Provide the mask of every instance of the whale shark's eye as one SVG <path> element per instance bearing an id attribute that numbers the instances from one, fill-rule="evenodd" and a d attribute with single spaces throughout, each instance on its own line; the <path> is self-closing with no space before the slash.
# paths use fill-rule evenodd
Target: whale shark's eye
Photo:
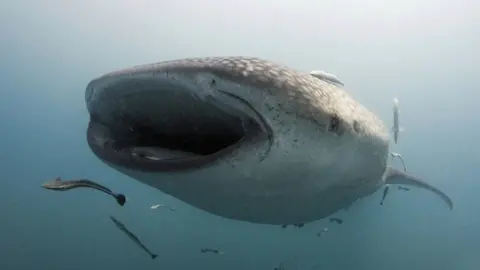
<path id="1" fill-rule="evenodd" d="M 340 120 L 337 115 L 332 115 L 328 129 L 329 132 L 334 132 L 338 134 L 340 134 Z"/>

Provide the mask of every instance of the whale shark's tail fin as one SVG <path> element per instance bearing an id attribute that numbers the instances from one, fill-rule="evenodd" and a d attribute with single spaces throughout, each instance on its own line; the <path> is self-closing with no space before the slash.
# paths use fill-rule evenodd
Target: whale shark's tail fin
<path id="1" fill-rule="evenodd" d="M 451 199 L 443 192 L 435 187 L 427 183 L 421 179 L 406 172 L 395 169 L 391 167 L 387 167 L 387 168 L 383 176 L 385 184 L 395 184 L 408 185 L 417 187 L 425 189 L 431 191 L 440 196 L 443 201 L 445 201 L 451 210 L 453 209 L 453 203 Z"/>

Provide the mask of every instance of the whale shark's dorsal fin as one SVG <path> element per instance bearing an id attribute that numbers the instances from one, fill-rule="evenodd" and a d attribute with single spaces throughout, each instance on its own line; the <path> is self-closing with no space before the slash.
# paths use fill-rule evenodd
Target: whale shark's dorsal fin
<path id="1" fill-rule="evenodd" d="M 421 179 L 406 172 L 402 171 L 396 169 L 388 166 L 383 176 L 385 184 L 397 184 L 413 186 L 425 189 L 431 191 L 440 196 L 442 200 L 446 202 L 451 210 L 453 209 L 453 203 L 451 199 L 443 192 L 435 187 L 427 183 Z"/>

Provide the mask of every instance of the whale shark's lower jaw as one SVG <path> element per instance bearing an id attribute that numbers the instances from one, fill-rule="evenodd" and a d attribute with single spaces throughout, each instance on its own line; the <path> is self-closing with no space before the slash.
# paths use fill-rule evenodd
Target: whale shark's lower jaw
<path id="1" fill-rule="evenodd" d="M 208 165 L 239 147 L 245 147 L 247 143 L 264 139 L 264 124 L 249 116 L 251 112 L 242 113 L 237 110 L 230 112 L 228 104 L 222 104 L 217 100 L 198 96 L 184 89 L 168 88 L 160 82 L 143 80 L 139 87 L 131 88 L 131 92 L 123 89 L 130 86 L 114 85 L 119 91 L 103 90 L 106 94 L 98 94 L 93 98 L 87 100 L 90 116 L 90 120 L 87 132 L 87 139 L 89 147 L 101 160 L 122 167 L 134 170 L 154 172 L 193 170 Z"/>

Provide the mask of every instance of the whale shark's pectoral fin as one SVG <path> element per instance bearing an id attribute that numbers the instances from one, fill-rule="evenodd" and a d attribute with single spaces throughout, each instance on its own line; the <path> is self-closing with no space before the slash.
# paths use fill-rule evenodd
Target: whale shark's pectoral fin
<path id="1" fill-rule="evenodd" d="M 427 183 L 421 179 L 406 172 L 395 169 L 391 167 L 387 167 L 387 168 L 384 174 L 384 180 L 385 184 L 397 184 L 413 186 L 425 189 L 431 191 L 440 196 L 442 200 L 446 202 L 451 210 L 453 209 L 453 203 L 451 199 L 443 192 L 435 187 Z"/>

